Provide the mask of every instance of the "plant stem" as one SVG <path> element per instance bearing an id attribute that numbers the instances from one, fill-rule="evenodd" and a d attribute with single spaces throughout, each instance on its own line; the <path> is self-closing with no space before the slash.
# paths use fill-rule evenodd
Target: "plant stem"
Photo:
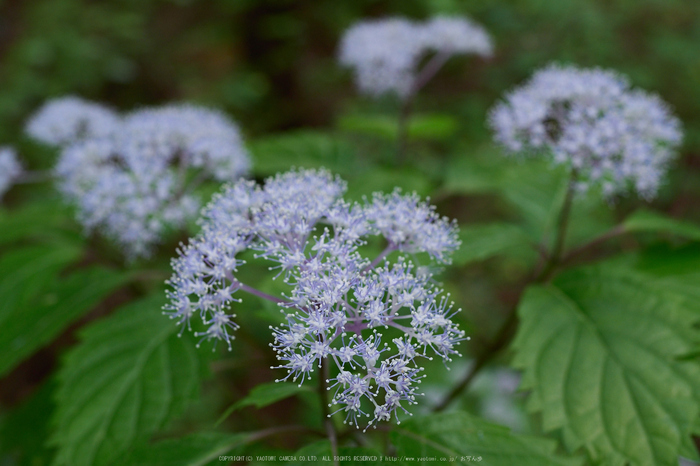
<path id="1" fill-rule="evenodd" d="M 486 364 L 496 357 L 511 341 L 517 322 L 517 307 L 513 307 L 509 313 L 506 319 L 493 339 L 479 355 L 471 368 L 454 388 L 448 393 L 444 399 L 433 408 L 433 412 L 438 412 L 443 410 L 462 394 L 465 389 L 469 386 L 476 376 Z M 542 269 L 530 283 L 541 283 L 547 281 L 556 267 L 563 262 L 561 258 L 575 192 L 575 186 L 577 178 L 577 172 L 573 169 L 568 185 L 565 199 L 559 217 L 554 245 L 550 254 L 545 254 L 546 261 Z M 588 247 L 615 235 L 614 230 L 585 246 Z M 568 258 L 573 255 L 569 253 Z"/>
<path id="2" fill-rule="evenodd" d="M 401 108 L 398 120 L 397 142 L 396 163 L 399 165 L 403 165 L 405 158 L 405 150 L 407 142 L 408 132 L 408 123 L 412 108 L 414 94 L 409 94 L 403 102 Z"/>
<path id="3" fill-rule="evenodd" d="M 390 244 L 368 265 L 362 270 L 362 274 L 366 273 L 378 265 L 380 261 L 393 251 L 398 248 L 394 245 Z"/>
<path id="4" fill-rule="evenodd" d="M 321 400 L 322 416 L 322 422 L 324 425 L 330 442 L 334 466 L 340 465 L 337 459 L 338 455 L 338 436 L 329 411 L 328 390 L 327 381 L 330 375 L 329 372 L 328 359 L 322 359 L 321 368 L 319 375 L 319 395 Z"/>
<path id="5" fill-rule="evenodd" d="M 577 247 L 568 252 L 560 261 L 561 264 L 568 263 L 576 257 L 605 242 L 610 239 L 623 235 L 627 232 L 623 225 L 617 225 L 610 230 L 593 239 L 587 243 Z"/>
<path id="6" fill-rule="evenodd" d="M 496 357 L 501 350 L 507 346 L 511 339 L 515 327 L 517 323 L 517 315 L 515 307 L 509 313 L 505 321 L 493 339 L 479 355 L 470 369 L 460 381 L 443 399 L 443 400 L 432 408 L 433 413 L 442 411 L 450 405 L 468 387 L 479 372 L 486 364 Z"/>
<path id="7" fill-rule="evenodd" d="M 238 285 L 239 289 L 254 295 L 263 299 L 271 301 L 278 304 L 286 304 L 284 305 L 292 304 L 291 302 L 268 294 L 261 291 L 257 289 L 244 284 L 235 280 L 233 283 Z"/>
<path id="8" fill-rule="evenodd" d="M 408 124 L 410 115 L 412 111 L 413 102 L 416 95 L 437 73 L 452 55 L 452 52 L 448 50 L 442 50 L 433 56 L 417 75 L 414 80 L 405 98 L 402 103 L 398 121 L 397 146 L 396 162 L 400 165 L 404 163 L 406 146 L 408 133 Z"/>
<path id="9" fill-rule="evenodd" d="M 575 192 L 575 187 L 578 174 L 576 170 L 572 170 L 568 185 L 564 203 L 560 212 L 557 227 L 554 245 L 543 268 L 533 281 L 536 283 L 546 282 L 560 263 L 568 225 Z"/>
<path id="10" fill-rule="evenodd" d="M 54 177 L 52 172 L 48 170 L 44 171 L 27 171 L 23 172 L 16 178 L 13 181 L 14 184 L 22 184 L 39 183 L 52 180 Z"/>

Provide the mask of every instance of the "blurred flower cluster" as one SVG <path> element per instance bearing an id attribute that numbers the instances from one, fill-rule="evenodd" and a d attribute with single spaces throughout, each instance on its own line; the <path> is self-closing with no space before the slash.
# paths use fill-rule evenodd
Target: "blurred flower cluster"
<path id="1" fill-rule="evenodd" d="M 51 100 L 35 114 L 26 127 L 27 134 L 44 143 L 59 147 L 61 152 L 55 171 L 59 188 L 68 201 L 77 206 L 79 220 L 87 230 L 98 230 L 121 245 L 129 259 L 149 256 L 166 230 L 178 228 L 196 215 L 200 207 L 200 200 L 194 191 L 203 180 L 234 181 L 249 170 L 249 159 L 236 125 L 223 114 L 213 110 L 184 104 L 137 110 L 122 116 L 103 106 L 74 97 Z"/>
<path id="2" fill-rule="evenodd" d="M 433 207 L 419 200 L 416 195 L 404 195 L 397 191 L 389 195 L 375 194 L 371 201 L 352 204 L 341 199 L 346 183 L 323 170 L 297 170 L 268 179 L 263 187 L 246 180 L 228 186 L 203 210 L 202 233 L 179 251 L 179 257 L 173 260 L 174 273 L 166 313 L 185 329 L 196 314 L 207 329 L 196 334 L 203 339 L 223 340 L 229 344 L 237 327 L 229 310 L 241 290 L 276 302 L 284 314 L 285 323 L 272 329 L 279 367 L 289 373 L 284 379 L 304 382 L 316 368 L 331 360 L 337 370 L 329 378 L 330 388 L 335 390 L 331 402 L 347 413 L 346 422 L 359 426 L 361 416 L 370 417 L 369 425 L 391 418 L 404 404 L 413 404 L 421 377 L 420 359 L 436 354 L 447 361 L 456 352 L 455 346 L 466 337 L 451 318 L 457 311 L 433 281 L 433 270 L 415 263 L 421 253 L 440 263 L 449 263 L 449 254 L 459 246 L 455 224 L 436 214 Z M 238 271 L 246 262 L 237 257 L 246 250 L 253 250 L 256 258 L 267 259 L 290 290 L 278 298 L 244 284 Z M 387 246 L 371 260 L 362 253 L 369 236 L 382 235 Z"/>
<path id="3" fill-rule="evenodd" d="M 432 51 L 447 57 L 457 54 L 475 53 L 484 56 L 490 56 L 493 48 L 490 38 L 483 28 L 469 19 L 462 17 L 439 16 L 424 22 L 417 22 L 402 18 L 391 18 L 359 22 L 348 29 L 341 40 L 339 55 L 340 63 L 354 70 L 357 86 L 362 93 L 375 96 L 391 92 L 398 94 L 402 98 L 407 98 L 414 90 L 418 66 L 422 58 Z"/>
<path id="4" fill-rule="evenodd" d="M 16 152 L 14 149 L 8 146 L 2 146 L 0 149 L 0 197 L 1 199 L 5 192 L 9 190 L 14 181 L 19 177 L 22 172 L 22 167 L 17 157 Z"/>
<path id="5" fill-rule="evenodd" d="M 627 80 L 616 72 L 599 69 L 581 69 L 570 66 L 552 65 L 535 73 L 527 83 L 511 92 L 490 113 L 490 123 L 495 132 L 495 139 L 511 152 L 550 155 L 556 163 L 564 163 L 576 170 L 579 190 L 586 190 L 594 185 L 599 186 L 604 196 L 611 198 L 632 189 L 648 200 L 655 196 L 668 165 L 682 139 L 681 123 L 673 116 L 663 101 L 656 96 L 631 88 Z"/>

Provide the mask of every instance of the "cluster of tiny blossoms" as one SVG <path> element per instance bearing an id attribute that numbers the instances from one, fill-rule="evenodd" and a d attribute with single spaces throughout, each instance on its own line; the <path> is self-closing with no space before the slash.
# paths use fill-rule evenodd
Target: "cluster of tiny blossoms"
<path id="1" fill-rule="evenodd" d="M 99 105 L 74 98 L 65 98 L 47 103 L 28 124 L 27 132 L 41 141 L 61 148 L 61 154 L 55 170 L 60 190 L 69 201 L 78 207 L 78 218 L 87 230 L 99 230 L 119 244 L 129 259 L 148 256 L 167 230 L 179 228 L 188 220 L 195 218 L 200 208 L 200 201 L 193 191 L 204 180 L 234 181 L 249 170 L 249 159 L 236 126 L 224 115 L 212 110 L 183 104 L 144 109 L 121 116 Z"/>
<path id="2" fill-rule="evenodd" d="M 493 51 L 490 38 L 482 27 L 467 18 L 440 16 L 421 23 L 401 18 L 392 18 L 365 21 L 355 24 L 346 31 L 341 41 L 339 56 L 341 64 L 353 68 L 358 88 L 363 93 L 374 96 L 394 92 L 404 99 L 412 92 L 419 62 L 430 51 L 449 55 L 473 53 L 489 57 Z"/>
<path id="3" fill-rule="evenodd" d="M 451 319 L 457 311 L 432 281 L 431 269 L 416 266 L 408 257 L 423 252 L 439 263 L 449 263 L 449 254 L 459 246 L 455 224 L 438 215 L 432 206 L 398 190 L 388 195 L 378 194 L 361 204 L 344 202 L 345 183 L 324 170 L 296 170 L 268 179 L 263 187 L 244 180 L 229 186 L 203 210 L 202 233 L 179 251 L 179 257 L 173 260 L 174 275 L 169 281 L 169 304 L 163 308 L 184 329 L 195 315 L 202 319 L 206 330 L 196 333 L 202 340 L 224 340 L 229 346 L 237 326 L 230 311 L 232 303 L 239 301 L 237 291 L 244 291 L 276 302 L 285 316 L 285 323 L 273 329 L 273 347 L 281 364 L 274 368 L 288 371 L 284 379 L 302 383 L 323 364 L 330 371 L 327 382 L 333 394 L 331 404 L 346 412 L 346 421 L 359 427 L 361 416 L 370 417 L 369 426 L 388 419 L 415 402 L 417 386 L 421 379 L 420 358 L 430 359 L 435 354 L 447 360 L 456 353 L 455 346 L 466 337 Z M 289 292 L 278 297 L 270 296 L 242 282 L 240 253 L 249 249 L 272 263 L 271 268 L 289 287 Z M 367 237 L 380 234 L 387 244 L 385 250 L 371 260 L 360 253 Z"/>
<path id="4" fill-rule="evenodd" d="M 667 167 L 682 139 L 680 124 L 659 97 L 631 89 L 627 80 L 615 72 L 598 69 L 583 69 L 567 66 L 552 65 L 537 72 L 527 83 L 511 92 L 490 113 L 490 124 L 495 132 L 495 139 L 512 152 L 550 154 L 556 163 L 564 163 L 576 170 L 580 189 L 585 190 L 594 185 L 598 186 L 606 197 L 611 198 L 632 188 L 642 197 L 650 199 L 655 196 Z"/>
<path id="5" fill-rule="evenodd" d="M 14 180 L 22 173 L 22 167 L 17 158 L 15 150 L 13 148 L 6 146 L 2 146 L 0 149 L 0 199 L 9 190 L 12 185 Z"/>

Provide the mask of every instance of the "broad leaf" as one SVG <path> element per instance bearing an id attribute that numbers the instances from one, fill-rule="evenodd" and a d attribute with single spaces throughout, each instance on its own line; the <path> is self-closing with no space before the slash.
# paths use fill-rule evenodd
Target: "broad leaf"
<path id="1" fill-rule="evenodd" d="M 0 210 L 0 246 L 30 237 L 44 237 L 59 234 L 65 235 L 66 230 L 74 224 L 71 210 L 63 202 L 42 200 L 42 202 L 32 203 L 12 211 Z"/>
<path id="2" fill-rule="evenodd" d="M 51 396 L 55 384 L 52 378 L 43 384 L 31 397 L 7 413 L 0 422 L 0 464 L 7 465 L 30 466 L 50 465 L 53 452 L 45 445 L 49 432 L 49 420 L 53 407 Z"/>
<path id="3" fill-rule="evenodd" d="M 404 464 L 447 464 L 452 461 L 461 464 L 479 464 L 487 466 L 517 466 L 581 465 L 579 458 L 564 458 L 553 454 L 557 444 L 551 440 L 530 436 L 512 434 L 508 428 L 490 423 L 463 412 L 452 412 L 414 419 L 391 429 L 391 437 L 399 458 L 414 458 Z"/>
<path id="4" fill-rule="evenodd" d="M 214 432 L 203 432 L 193 434 L 182 438 L 165 440 L 152 445 L 141 446 L 132 451 L 122 463 L 132 466 L 201 466 L 216 460 L 214 464 L 229 464 L 229 460 L 223 463 L 219 462 L 219 456 L 225 456 L 236 448 L 249 442 L 254 437 L 249 434 L 230 434 Z"/>
<path id="5" fill-rule="evenodd" d="M 566 193 L 569 181 L 567 170 L 561 166 L 555 166 L 544 160 L 524 160 L 507 156 L 489 146 L 477 149 L 474 154 L 461 154 L 450 161 L 447 168 L 444 190 L 449 193 L 470 195 L 487 193 L 499 196 L 511 207 L 514 215 L 520 219 L 523 229 L 529 234 L 532 241 L 538 243 L 544 240 L 548 244 L 553 240 L 554 232 Z M 577 194 L 574 200 L 566 244 L 571 245 L 580 243 L 596 236 L 610 229 L 614 224 L 610 208 L 596 192 Z"/>
<path id="6" fill-rule="evenodd" d="M 693 451 L 690 436 L 695 418 L 700 414 L 700 364 L 680 361 L 676 357 L 690 351 L 697 334 L 691 327 L 700 317 L 700 305 L 670 286 L 659 284 L 655 277 L 631 269 L 624 264 L 607 263 L 602 265 L 571 271 L 558 277 L 554 284 L 529 287 L 518 310 L 521 323 L 513 345 L 517 352 L 513 365 L 524 370 L 522 389 L 531 390 L 528 409 L 541 412 L 545 430 L 561 429 L 565 443 L 571 451 L 583 446 L 593 459 L 607 465 L 677 465 L 679 453 Z M 665 280 L 671 284 L 674 280 L 670 274 Z"/>
<path id="7" fill-rule="evenodd" d="M 695 240 L 700 240 L 700 227 L 692 223 L 673 219 L 658 213 L 646 210 L 639 210 L 626 218 L 623 224 L 624 230 L 630 232 L 666 232 Z"/>
<path id="8" fill-rule="evenodd" d="M 462 243 L 460 247 L 453 255 L 453 264 L 458 265 L 465 265 L 471 262 L 487 259 L 505 252 L 512 251 L 519 255 L 533 256 L 534 254 L 532 242 L 525 232 L 515 224 L 495 223 L 492 224 L 460 226 L 459 236 Z"/>
<path id="9" fill-rule="evenodd" d="M 178 338 L 176 325 L 162 314 L 163 296 L 159 293 L 153 296 L 127 305 L 108 318 L 94 324 L 84 330 L 81 343 L 67 355 L 64 366 L 60 371 L 54 434 L 51 440 L 58 448 L 56 464 L 73 466 L 112 464 L 135 443 L 146 441 L 151 434 L 166 425 L 169 420 L 181 413 L 188 402 L 197 396 L 203 371 L 201 358 L 208 352 L 198 352 L 189 337 Z"/>
<path id="10" fill-rule="evenodd" d="M 396 140 L 398 136 L 398 115 L 393 115 L 352 114 L 343 116 L 339 119 L 337 124 L 338 128 L 345 131 L 378 137 L 392 141 Z M 407 134 L 410 139 L 443 140 L 450 138 L 456 132 L 458 124 L 453 115 L 433 114 L 422 115 L 411 115 L 408 123 Z"/>
<path id="11" fill-rule="evenodd" d="M 303 392 L 308 392 L 312 390 L 307 386 L 284 382 L 273 382 L 255 386 L 248 395 L 244 398 L 235 403 L 227 409 L 217 422 L 217 426 L 234 411 L 249 406 L 254 406 L 258 409 L 268 406 L 282 400 Z"/>
<path id="12" fill-rule="evenodd" d="M 269 136 L 251 142 L 250 147 L 254 160 L 253 165 L 255 173 L 266 176 L 289 170 L 293 167 L 308 168 L 315 168 L 324 167 L 336 173 L 352 173 L 356 162 L 356 155 L 353 148 L 349 144 L 337 137 L 326 133 L 309 131 L 298 131 Z"/>
<path id="13" fill-rule="evenodd" d="M 63 278 L 57 278 L 42 293 L 38 293 L 34 299 L 17 308 L 3 321 L 4 331 L 0 335 L 0 351 L 6 356 L 0 363 L 0 373 L 10 370 L 23 359 L 29 356 L 35 351 L 50 342 L 74 321 L 89 311 L 103 299 L 124 284 L 131 277 L 127 274 L 96 266 L 80 270 Z"/>
<path id="14" fill-rule="evenodd" d="M 3 329 L 0 335 L 0 376 L 14 367 L 19 361 L 46 342 L 45 336 L 22 331 L 38 327 L 51 333 L 51 329 L 46 328 L 43 318 L 51 319 L 52 317 L 32 312 L 37 304 L 37 297 L 42 295 L 56 281 L 59 271 L 80 257 L 81 249 L 72 247 L 33 246 L 6 253 L 0 259 L 0 324 Z"/>

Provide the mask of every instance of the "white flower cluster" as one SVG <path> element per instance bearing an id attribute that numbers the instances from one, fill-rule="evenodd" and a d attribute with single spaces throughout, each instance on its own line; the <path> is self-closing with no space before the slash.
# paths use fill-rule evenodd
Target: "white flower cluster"
<path id="1" fill-rule="evenodd" d="M 73 96 L 67 96 L 49 101 L 34 114 L 27 123 L 25 130 L 28 135 L 39 141 L 52 146 L 63 146 L 79 140 L 106 136 L 114 132 L 120 123 L 120 118 L 114 111 L 100 104 L 92 102 Z"/>
<path id="2" fill-rule="evenodd" d="M 417 68 L 421 59 L 430 51 L 458 54 L 474 53 L 484 56 L 490 56 L 492 52 L 491 39 L 482 27 L 467 18 L 459 17 L 438 16 L 428 21 L 421 23 L 402 18 L 391 18 L 365 21 L 355 24 L 346 31 L 341 41 L 339 56 L 341 64 L 353 68 L 358 88 L 363 93 L 374 96 L 394 92 L 404 99 L 409 95 L 413 87 Z"/>
<path id="3" fill-rule="evenodd" d="M 78 218 L 88 231 L 97 229 L 120 245 L 129 259 L 149 256 L 166 231 L 178 228 L 195 217 L 200 207 L 200 201 L 193 191 L 204 180 L 234 181 L 249 170 L 249 159 L 236 126 L 220 112 L 185 104 L 138 110 L 122 117 L 115 117 L 108 127 L 105 119 L 97 124 L 93 121 L 96 105 L 84 103 L 82 117 L 71 100 L 61 99 L 59 103 L 48 103 L 31 122 L 32 135 L 53 133 L 56 137 L 50 141 L 63 146 L 55 171 L 61 192 L 78 207 Z M 61 107 L 69 110 L 64 127 L 59 126 Z"/>
<path id="4" fill-rule="evenodd" d="M 12 185 L 13 181 L 22 173 L 22 167 L 17 158 L 15 150 L 8 146 L 2 146 L 0 149 L 0 199 L 7 192 Z"/>
<path id="5" fill-rule="evenodd" d="M 642 197 L 650 199 L 655 196 L 668 165 L 682 139 L 680 123 L 659 97 L 631 89 L 627 80 L 615 72 L 598 69 L 581 69 L 569 66 L 551 65 L 536 73 L 527 83 L 508 94 L 491 112 L 489 122 L 495 133 L 495 140 L 512 152 L 550 154 L 556 163 L 565 163 L 577 171 L 580 189 L 585 190 L 594 185 L 599 186 L 604 196 L 611 198 L 632 188 Z"/>
<path id="6" fill-rule="evenodd" d="M 370 417 L 369 426 L 391 418 L 407 404 L 414 404 L 422 369 L 418 362 L 435 354 L 446 360 L 456 353 L 455 346 L 466 337 L 451 319 L 457 311 L 433 282 L 431 270 L 414 266 L 406 254 L 426 253 L 440 263 L 448 263 L 450 254 L 459 246 L 455 224 L 436 214 L 433 208 L 413 195 L 403 195 L 397 191 L 387 196 L 378 194 L 363 204 L 351 204 L 341 199 L 346 184 L 325 171 L 299 170 L 269 178 L 263 188 L 247 180 L 229 186 L 204 209 L 203 231 L 173 261 L 174 275 L 168 282 L 171 287 L 166 313 L 185 329 L 196 315 L 208 329 L 196 334 L 203 339 L 225 340 L 231 349 L 232 332 L 238 328 L 229 310 L 241 290 L 278 303 L 287 323 L 273 329 L 273 348 L 288 378 L 303 383 L 324 361 L 335 368 L 328 382 L 335 391 L 331 402 L 347 413 L 346 421 L 359 427 L 359 416 Z M 237 256 L 248 248 L 257 252 L 255 257 L 271 261 L 290 291 L 280 297 L 267 295 L 242 282 L 244 275 L 238 271 L 246 263 Z M 388 246 L 372 260 L 363 257 L 361 249 L 369 236 L 382 235 Z"/>

